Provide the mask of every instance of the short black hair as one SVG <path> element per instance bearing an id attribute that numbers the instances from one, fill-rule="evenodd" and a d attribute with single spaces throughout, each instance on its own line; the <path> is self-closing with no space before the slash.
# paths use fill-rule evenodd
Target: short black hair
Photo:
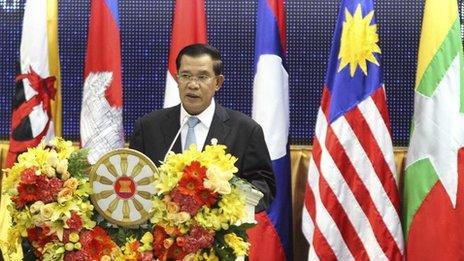
<path id="1" fill-rule="evenodd" d="M 181 62 L 182 56 L 187 55 L 185 56 L 196 57 L 206 55 L 210 56 L 213 61 L 213 68 L 215 75 L 221 75 L 223 70 L 223 64 L 221 60 L 221 56 L 219 50 L 214 47 L 210 45 L 206 44 L 197 43 L 197 44 L 188 45 L 181 50 L 178 54 L 176 58 L 176 68 L 178 72 Z"/>

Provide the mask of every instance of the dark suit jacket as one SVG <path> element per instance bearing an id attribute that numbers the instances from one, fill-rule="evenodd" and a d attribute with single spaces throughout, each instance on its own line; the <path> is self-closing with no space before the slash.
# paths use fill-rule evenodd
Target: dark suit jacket
<path id="1" fill-rule="evenodd" d="M 256 208 L 256 213 L 268 208 L 275 194 L 275 180 L 268 150 L 266 146 L 262 129 L 256 122 L 249 117 L 239 112 L 225 108 L 216 103 L 215 113 L 204 145 L 209 144 L 212 138 L 216 138 L 219 144 L 223 144 L 227 146 L 227 152 L 238 158 L 236 165 L 238 169 L 238 176 L 245 179 L 250 182 L 265 194 Z M 168 149 L 180 127 L 180 105 L 174 107 L 158 110 L 145 115 L 136 121 L 134 133 L 130 142 L 130 148 L 140 151 L 146 155 L 158 166 L 163 159 Z M 172 150 L 177 153 L 182 152 L 180 137 L 178 137 Z"/>

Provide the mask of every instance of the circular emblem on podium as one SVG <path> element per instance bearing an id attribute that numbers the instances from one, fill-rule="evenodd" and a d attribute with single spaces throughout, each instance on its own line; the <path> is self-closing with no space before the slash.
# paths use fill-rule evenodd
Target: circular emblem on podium
<path id="1" fill-rule="evenodd" d="M 125 227 L 133 227 L 142 223 L 150 218 L 149 212 L 152 207 L 152 198 L 156 192 L 153 184 L 154 178 L 154 174 L 158 171 L 155 165 L 150 159 L 140 152 L 130 149 L 116 149 L 102 156 L 93 166 L 89 176 L 90 182 L 93 191 L 91 198 L 95 208 L 105 219 L 114 224 Z"/>

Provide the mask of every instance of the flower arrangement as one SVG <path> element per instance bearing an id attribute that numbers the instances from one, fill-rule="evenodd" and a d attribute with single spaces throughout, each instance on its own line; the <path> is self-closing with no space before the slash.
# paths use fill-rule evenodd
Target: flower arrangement
<path id="1" fill-rule="evenodd" d="M 193 260 L 234 260 L 238 256 L 243 256 L 247 254 L 249 243 L 247 243 L 246 229 L 250 228 L 250 224 L 237 225 L 245 216 L 245 200 L 239 190 L 238 186 L 241 181 L 233 175 L 238 171 L 234 164 L 237 159 L 231 155 L 225 153 L 226 146 L 221 145 L 207 145 L 204 151 L 200 152 L 193 146 L 182 154 L 170 154 L 160 168 L 155 178 L 155 186 L 158 192 L 153 201 L 154 210 L 151 221 L 154 225 L 154 257 L 163 260 L 171 259 L 180 260 L 184 259 Z"/>
<path id="2" fill-rule="evenodd" d="M 12 218 L 12 224 L 7 242 L 12 252 L 21 238 L 27 238 L 32 246 L 36 257 L 42 260 L 217 260 L 234 260 L 236 257 L 246 255 L 248 250 L 246 230 L 253 225 L 241 223 L 245 215 L 245 202 L 237 187 L 241 181 L 233 175 L 237 170 L 234 164 L 237 158 L 225 153 L 225 146 L 220 145 L 206 146 L 205 151 L 199 152 L 194 147 L 181 154 L 170 154 L 155 176 L 156 195 L 153 199 L 151 223 L 134 230 L 118 228 L 99 218 L 90 200 L 91 189 L 88 174 L 91 167 L 87 160 L 87 151 L 74 148 L 71 142 L 55 137 L 48 146 L 43 143 L 20 155 L 16 164 L 10 169 L 5 170 L 6 177 L 2 193 L 11 196 L 11 203 L 8 207 Z"/>

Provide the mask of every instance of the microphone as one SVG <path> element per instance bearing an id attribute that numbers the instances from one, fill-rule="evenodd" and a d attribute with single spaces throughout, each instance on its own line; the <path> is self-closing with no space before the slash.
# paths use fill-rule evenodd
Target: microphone
<path id="1" fill-rule="evenodd" d="M 182 129 L 187 122 L 189 117 L 187 114 L 182 120 L 180 127 L 174 138 L 167 151 L 164 157 L 163 162 L 165 162 L 167 156 L 172 149 L 175 143 L 175 142 L 180 134 Z"/>

